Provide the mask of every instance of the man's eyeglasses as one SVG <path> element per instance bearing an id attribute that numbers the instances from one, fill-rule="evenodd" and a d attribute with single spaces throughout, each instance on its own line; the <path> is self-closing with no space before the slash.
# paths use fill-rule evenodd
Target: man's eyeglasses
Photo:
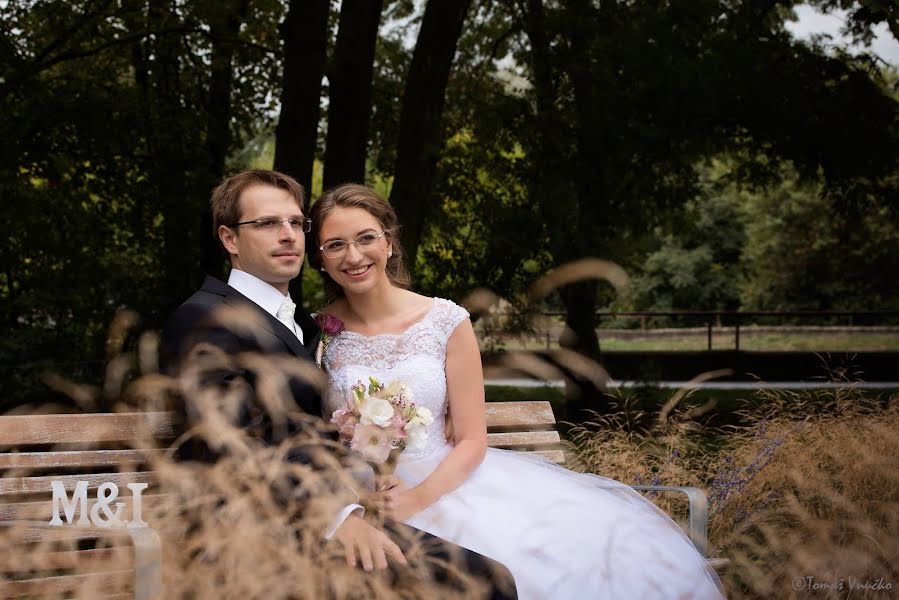
<path id="1" fill-rule="evenodd" d="M 236 227 L 246 225 L 252 225 L 253 230 L 272 233 L 279 231 L 283 223 L 287 222 L 296 233 L 302 232 L 309 233 L 311 230 L 312 220 L 306 217 L 293 217 L 284 219 L 259 219 L 241 222 L 235 224 L 230 227 Z"/>
<path id="2" fill-rule="evenodd" d="M 332 240 L 319 247 L 323 254 L 329 258 L 338 258 L 343 257 L 346 253 L 350 244 L 354 244 L 359 251 L 361 252 L 370 247 L 379 239 L 385 235 L 386 231 L 379 233 L 364 233 L 351 241 L 339 240 Z"/>

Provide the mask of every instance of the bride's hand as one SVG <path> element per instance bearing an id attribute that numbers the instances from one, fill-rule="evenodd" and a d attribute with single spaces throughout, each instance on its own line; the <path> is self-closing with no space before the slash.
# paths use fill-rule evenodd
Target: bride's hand
<path id="1" fill-rule="evenodd" d="M 400 489 L 399 486 L 390 489 L 383 492 L 384 504 L 384 512 L 386 516 L 398 522 L 402 522 L 426 508 L 426 504 L 417 488 L 410 488 Z"/>
<path id="2" fill-rule="evenodd" d="M 380 513 L 384 513 L 386 506 L 386 501 L 388 492 L 393 491 L 397 493 L 408 490 L 408 485 L 395 475 L 376 476 L 376 491 L 372 492 L 367 495 L 366 503 L 374 507 Z"/>
<path id="3" fill-rule="evenodd" d="M 391 475 L 380 476 L 376 477 L 376 490 L 379 492 L 385 491 L 402 485 L 405 490 L 409 487 L 404 482 L 395 475 L 391 474 Z"/>

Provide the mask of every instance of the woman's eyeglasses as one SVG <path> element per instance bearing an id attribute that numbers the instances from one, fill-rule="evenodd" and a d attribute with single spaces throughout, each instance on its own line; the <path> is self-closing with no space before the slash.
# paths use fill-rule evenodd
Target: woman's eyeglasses
<path id="1" fill-rule="evenodd" d="M 350 244 L 354 244 L 359 251 L 363 252 L 374 244 L 387 232 L 383 231 L 377 234 L 373 233 L 364 233 L 351 241 L 339 240 L 331 240 L 319 247 L 323 254 L 328 258 L 339 258 L 344 256 L 348 250 Z"/>

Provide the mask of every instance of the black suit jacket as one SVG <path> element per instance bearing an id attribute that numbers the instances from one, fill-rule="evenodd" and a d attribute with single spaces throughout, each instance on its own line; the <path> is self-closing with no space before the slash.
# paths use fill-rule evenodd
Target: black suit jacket
<path id="1" fill-rule="evenodd" d="M 163 373 L 176 377 L 191 366 L 190 361 L 200 358 L 204 353 L 203 348 L 219 350 L 231 358 L 247 353 L 300 360 L 314 366 L 313 356 L 321 338 L 321 331 L 308 314 L 297 310 L 296 321 L 303 332 L 304 344 L 280 321 L 235 289 L 214 277 L 207 277 L 199 290 L 178 308 L 167 321 L 160 343 L 160 367 Z M 266 419 L 266 412 L 257 400 L 255 390 L 259 373 L 234 361 L 224 360 L 222 364 L 204 371 L 202 385 L 224 387 L 242 385 L 247 392 L 237 418 L 237 425 L 254 431 L 254 436 L 271 445 L 282 441 Z M 309 415 L 321 416 L 322 404 L 318 389 L 306 379 L 293 376 L 288 379 L 293 402 Z M 181 457 L 204 460 L 215 459 L 206 446 L 194 443 L 178 452 Z M 181 414 L 186 427 L 197 417 L 189 398 L 184 398 L 176 412 Z"/>

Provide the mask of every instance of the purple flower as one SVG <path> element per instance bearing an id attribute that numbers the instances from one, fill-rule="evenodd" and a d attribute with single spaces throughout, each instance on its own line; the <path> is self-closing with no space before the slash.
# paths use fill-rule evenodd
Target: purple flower
<path id="1" fill-rule="evenodd" d="M 324 334 L 331 336 L 338 334 L 344 330 L 344 323 L 338 318 L 326 313 L 318 313 L 315 317 L 315 321 Z"/>

